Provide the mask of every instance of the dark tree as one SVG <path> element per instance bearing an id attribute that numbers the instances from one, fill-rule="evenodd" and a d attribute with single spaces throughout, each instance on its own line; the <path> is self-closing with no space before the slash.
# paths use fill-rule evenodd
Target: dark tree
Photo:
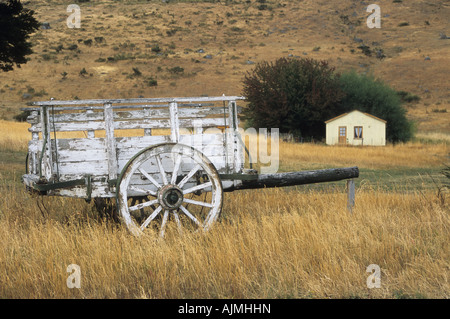
<path id="1" fill-rule="evenodd" d="M 6 72 L 13 70 L 13 66 L 15 65 L 20 68 L 20 65 L 27 62 L 26 56 L 32 53 L 31 47 L 31 43 L 27 42 L 29 35 L 38 29 L 40 24 L 38 22 L 34 17 L 34 10 L 24 9 L 19 0 L 0 0 L 0 69 Z"/>
<path id="2" fill-rule="evenodd" d="M 243 113 L 248 126 L 259 128 L 279 128 L 281 133 L 290 133 L 296 136 L 320 138 L 325 136 L 325 130 L 324 121 L 340 114 L 339 102 L 343 95 L 339 87 L 338 75 L 334 73 L 334 68 L 329 66 L 327 62 L 308 59 L 281 58 L 272 63 L 266 62 L 258 63 L 254 69 L 246 75 L 244 81 L 244 94 L 249 102 Z"/>

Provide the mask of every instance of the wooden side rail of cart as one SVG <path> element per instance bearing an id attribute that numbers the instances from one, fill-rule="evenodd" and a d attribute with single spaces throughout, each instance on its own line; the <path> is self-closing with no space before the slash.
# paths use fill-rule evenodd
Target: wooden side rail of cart
<path id="1" fill-rule="evenodd" d="M 101 197 L 115 197 L 114 187 L 118 176 L 125 165 L 135 154 L 149 146 L 172 142 L 195 146 L 211 160 L 220 173 L 236 173 L 242 171 L 243 165 L 241 150 L 236 139 L 234 131 L 222 132 L 222 128 L 230 128 L 230 122 L 237 132 L 239 107 L 235 104 L 241 97 L 202 97 L 198 98 L 171 98 L 149 99 L 54 101 L 35 102 L 36 107 L 21 109 L 32 113 L 27 120 L 31 125 L 30 130 L 32 137 L 28 149 L 27 173 L 23 178 L 26 185 L 49 195 L 57 195 L 86 198 Z"/>

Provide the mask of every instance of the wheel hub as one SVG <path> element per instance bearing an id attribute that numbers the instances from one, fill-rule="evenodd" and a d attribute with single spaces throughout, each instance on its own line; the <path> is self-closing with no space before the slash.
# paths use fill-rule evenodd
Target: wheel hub
<path id="1" fill-rule="evenodd" d="M 173 185 L 169 184 L 162 187 L 158 190 L 158 192 L 157 197 L 160 204 L 164 209 L 167 209 L 171 210 L 176 209 L 180 207 L 183 201 L 183 193 L 181 189 L 175 185 Z"/>

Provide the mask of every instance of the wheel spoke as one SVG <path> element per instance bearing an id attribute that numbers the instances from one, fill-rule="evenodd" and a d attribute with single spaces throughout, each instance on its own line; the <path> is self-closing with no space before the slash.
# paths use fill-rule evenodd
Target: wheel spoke
<path id="1" fill-rule="evenodd" d="M 141 168 L 139 170 L 151 183 L 155 185 L 158 189 L 162 187 L 157 181 Z"/>
<path id="2" fill-rule="evenodd" d="M 129 210 L 132 211 L 138 210 L 155 204 L 159 202 L 158 201 L 157 199 L 142 203 L 141 203 L 137 205 L 129 207 Z"/>
<path id="3" fill-rule="evenodd" d="M 187 181 L 201 168 L 200 164 L 197 164 L 183 179 L 177 186 L 181 188 L 182 188 Z"/>
<path id="4" fill-rule="evenodd" d="M 209 203 L 203 202 L 198 201 L 186 198 L 185 197 L 183 201 L 187 203 L 194 204 L 192 205 L 197 205 L 201 206 L 208 207 L 212 208 L 213 206 L 213 205 Z"/>
<path id="5" fill-rule="evenodd" d="M 169 210 L 165 210 L 161 226 L 160 237 L 164 237 L 165 229 L 165 228 L 167 221 L 169 213 Z"/>
<path id="6" fill-rule="evenodd" d="M 141 226 L 141 230 L 144 230 L 148 225 L 159 213 L 162 209 L 161 205 L 160 207 L 159 205 L 155 210 L 144 222 Z"/>
<path id="7" fill-rule="evenodd" d="M 151 195 L 156 197 L 157 195 L 157 193 L 151 190 L 147 190 L 139 188 L 134 186 L 130 186 L 129 189 L 134 191 L 143 193 L 147 195 Z"/>
<path id="8" fill-rule="evenodd" d="M 179 168 L 180 168 L 182 158 L 180 154 L 176 154 L 176 161 L 175 159 L 174 167 L 171 179 L 171 184 L 174 185 L 175 185 Z"/>
<path id="9" fill-rule="evenodd" d="M 195 186 L 191 188 L 184 190 L 183 189 L 183 194 L 188 194 L 196 191 L 199 190 L 212 186 L 212 182 L 210 180 L 209 182 Z"/>
<path id="10" fill-rule="evenodd" d="M 196 217 L 191 214 L 184 206 L 180 206 L 180 208 L 184 213 L 186 215 L 192 220 L 200 227 L 203 228 L 203 225 L 198 221 Z"/>
<path id="11" fill-rule="evenodd" d="M 161 162 L 161 159 L 159 155 L 154 156 L 156 157 L 157 164 L 159 168 L 162 178 L 164 185 L 166 185 L 168 184 L 167 177 Z"/>

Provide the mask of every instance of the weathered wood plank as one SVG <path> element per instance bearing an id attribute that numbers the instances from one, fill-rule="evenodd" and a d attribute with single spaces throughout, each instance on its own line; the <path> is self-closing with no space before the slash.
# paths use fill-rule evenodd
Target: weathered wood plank
<path id="1" fill-rule="evenodd" d="M 73 150 L 58 150 L 58 163 L 71 162 L 81 162 L 102 161 L 108 161 L 108 155 L 106 149 L 95 149 Z"/>
<path id="2" fill-rule="evenodd" d="M 40 155 L 42 159 L 40 170 L 40 174 L 48 181 L 52 180 L 53 174 L 52 148 L 50 132 L 49 111 L 47 107 L 43 107 L 41 111 L 40 116 L 40 120 L 43 125 L 43 129 L 42 133 L 43 139 L 45 142 L 45 146 L 43 142 L 44 150 L 41 150 Z"/>
<path id="3" fill-rule="evenodd" d="M 169 104 L 149 104 L 137 105 L 139 104 L 131 105 L 126 105 L 121 104 L 117 105 L 112 105 L 113 110 L 135 109 L 146 108 L 159 108 L 164 107 L 168 108 Z M 103 106 L 98 106 L 89 105 L 85 106 L 56 106 L 55 111 L 74 111 L 95 110 L 103 110 Z M 214 106 L 214 103 L 181 103 L 180 106 L 185 107 L 194 107 L 198 108 L 210 106 Z M 20 110 L 25 111 L 39 111 L 41 107 L 28 107 L 24 108 L 20 108 Z"/>
<path id="4" fill-rule="evenodd" d="M 95 99 L 77 100 L 65 101 L 61 100 L 43 101 L 33 102 L 33 105 L 39 106 L 48 105 L 46 106 L 57 105 L 80 105 L 103 104 L 107 103 L 110 104 L 120 104 L 126 103 L 130 104 L 137 103 L 135 104 L 141 103 L 145 104 L 150 103 L 169 103 L 173 102 L 182 103 L 211 102 L 218 101 L 245 100 L 245 97 L 239 96 L 219 96 L 217 97 L 187 97 L 165 98 L 145 98 L 123 99 Z"/>
<path id="5" fill-rule="evenodd" d="M 178 108 L 177 103 L 174 102 L 169 104 L 170 119 L 171 133 L 171 141 L 175 143 L 179 141 L 180 137 L 180 133 L 179 128 L 180 130 L 180 124 L 178 114 Z"/>
<path id="6" fill-rule="evenodd" d="M 162 129 L 169 129 L 171 128 L 169 119 L 162 119 L 158 120 L 150 119 L 141 119 L 143 120 L 131 121 L 117 121 L 111 122 L 111 126 L 116 130 L 125 129 L 145 129 L 149 128 Z M 55 123 L 55 130 L 58 132 L 68 132 L 96 130 L 106 130 L 105 122 L 99 122 L 92 121 L 88 122 L 73 122 Z M 201 121 L 203 128 L 215 127 L 228 125 L 228 121 L 224 121 L 224 118 L 203 118 Z M 194 119 L 179 119 L 179 128 L 192 128 Z M 28 130 L 31 132 L 42 132 L 42 126 L 40 122 L 31 126 Z"/>
<path id="7" fill-rule="evenodd" d="M 106 140 L 106 146 L 108 161 L 108 175 L 110 179 L 116 179 L 118 174 L 117 167 L 118 167 L 117 162 L 116 145 L 116 141 L 114 136 L 113 113 L 110 103 L 105 103 L 104 108 L 105 106 L 104 113 L 105 120 Z"/>
<path id="8" fill-rule="evenodd" d="M 82 176 L 86 174 L 92 175 L 95 178 L 107 176 L 109 179 L 109 173 L 110 167 L 107 161 L 101 160 L 97 161 L 89 161 L 67 162 L 59 162 L 60 181 L 65 181 L 66 176 Z M 226 168 L 224 157 L 225 156 L 222 155 L 218 156 L 208 156 L 209 160 L 213 163 L 217 170 L 221 170 Z M 120 173 L 123 168 L 128 162 L 129 158 L 127 159 L 120 159 L 117 161 L 116 174 Z M 150 172 L 159 172 L 156 163 L 144 165 L 144 167 Z M 189 167 L 193 167 L 191 163 L 182 163 L 182 167 L 180 171 L 184 170 L 189 171 Z M 168 172 L 171 168 L 169 164 L 163 164 Z"/>
<path id="9" fill-rule="evenodd" d="M 232 168 L 232 172 L 236 173 L 243 171 L 245 159 L 243 151 L 243 146 L 241 143 L 238 135 L 239 133 L 239 127 L 238 108 L 236 102 L 237 101 L 229 101 L 228 105 L 228 109 L 230 128 L 230 141 L 229 143 L 230 151 L 233 155 Z"/>
<path id="10" fill-rule="evenodd" d="M 162 143 L 170 142 L 170 137 L 166 135 L 154 135 L 150 136 L 140 136 L 120 137 L 116 137 L 116 149 L 133 148 L 143 148 Z M 75 151 L 80 150 L 100 150 L 106 148 L 106 142 L 105 138 L 96 138 L 92 139 L 78 138 L 71 138 L 69 139 L 56 139 L 57 143 L 58 151 L 63 150 L 71 150 Z M 215 144 L 220 145 L 223 141 L 223 133 L 217 134 L 204 134 L 180 135 L 180 143 L 188 145 L 206 145 Z M 40 143 L 42 143 L 42 139 L 40 141 L 31 143 L 28 145 L 39 148 Z M 52 140 L 53 144 L 56 140 Z M 201 141 L 201 143 L 197 143 L 197 141 Z"/>
<path id="11" fill-rule="evenodd" d="M 122 111 L 118 111 L 114 112 L 114 121 L 123 120 L 159 119 L 170 119 L 170 113 L 168 108 L 160 109 L 162 108 L 154 109 L 147 108 L 142 110 Z M 81 113 L 66 113 L 54 114 L 51 118 L 52 122 L 58 123 L 63 122 L 78 122 L 101 121 L 105 120 L 103 112 L 95 112 L 91 109 Z M 179 106 L 178 111 L 179 118 L 202 118 L 215 115 L 216 117 L 223 116 L 223 108 L 219 107 L 209 107 L 205 108 L 201 107 L 189 108 L 180 108 Z M 39 122 L 35 119 L 31 117 L 29 123 L 34 124 Z"/>

